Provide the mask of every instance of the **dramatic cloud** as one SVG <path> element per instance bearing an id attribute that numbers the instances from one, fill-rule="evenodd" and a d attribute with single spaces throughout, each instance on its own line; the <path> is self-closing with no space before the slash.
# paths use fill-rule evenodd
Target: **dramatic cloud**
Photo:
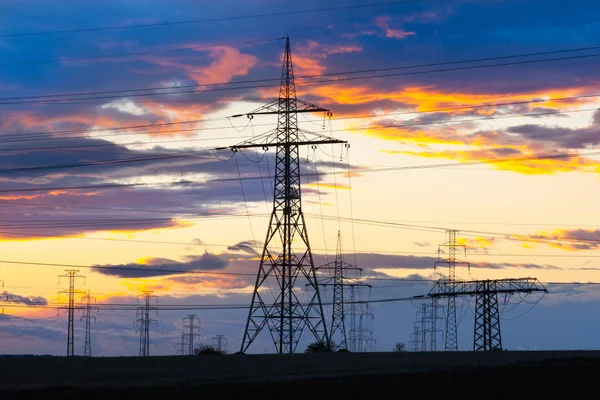
<path id="1" fill-rule="evenodd" d="M 44 297 L 38 296 L 23 296 L 8 292 L 4 291 L 1 296 L 4 301 L 8 303 L 22 304 L 29 305 L 38 305 L 44 306 L 48 304 L 48 301 Z"/>
<path id="2" fill-rule="evenodd" d="M 366 270 L 389 269 L 429 269 L 433 271 L 434 265 L 439 259 L 436 257 L 404 255 L 391 255 L 371 253 L 357 253 L 357 264 Z M 502 263 L 480 262 L 470 262 L 470 267 L 472 271 L 479 269 L 506 269 L 510 268 L 523 269 L 556 270 L 562 269 L 554 265 L 527 263 Z"/>
<path id="3" fill-rule="evenodd" d="M 227 247 L 227 250 L 233 252 L 243 252 L 252 255 L 258 255 L 257 251 L 255 249 L 259 244 L 252 240 L 250 240 L 246 241 L 240 242 L 234 245 Z"/>
<path id="4" fill-rule="evenodd" d="M 183 274 L 192 272 L 205 271 L 214 271 L 223 269 L 228 265 L 228 261 L 216 255 L 206 252 L 200 256 L 189 256 L 185 257 L 186 261 L 182 262 L 160 258 L 151 258 L 146 260 L 142 263 L 134 263 L 115 265 L 101 265 L 93 267 L 93 271 L 106 275 L 124 278 L 142 278 Z"/>
<path id="5" fill-rule="evenodd" d="M 579 229 L 556 229 L 552 231 L 543 231 L 535 233 L 531 235 L 514 235 L 515 238 L 522 241 L 529 246 L 533 244 L 543 244 L 555 248 L 563 250 L 573 251 L 594 250 L 600 248 L 600 229 Z"/>

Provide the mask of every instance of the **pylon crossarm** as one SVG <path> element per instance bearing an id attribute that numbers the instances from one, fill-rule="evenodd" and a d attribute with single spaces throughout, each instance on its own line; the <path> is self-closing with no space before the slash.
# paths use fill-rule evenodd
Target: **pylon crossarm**
<path id="1" fill-rule="evenodd" d="M 509 279 L 490 280 L 468 281 L 459 281 L 449 282 L 446 280 L 437 281 L 427 296 L 434 298 L 440 297 L 474 295 L 480 294 L 486 291 L 481 288 L 481 284 L 487 282 L 493 282 L 494 286 L 493 293 L 498 294 L 525 293 L 541 292 L 548 293 L 547 289 L 535 278 L 513 278 Z"/>
<path id="2" fill-rule="evenodd" d="M 285 110 L 280 110 L 279 104 L 280 100 L 286 100 L 277 98 L 262 106 L 248 113 L 232 115 L 231 118 L 235 118 L 244 116 L 251 118 L 256 115 L 266 115 L 281 114 Z M 303 113 L 308 112 L 312 113 L 317 112 L 325 112 L 327 117 L 332 115 L 330 110 L 313 104 L 300 99 L 295 99 L 297 104 L 297 108 L 286 112 L 291 113 Z"/>

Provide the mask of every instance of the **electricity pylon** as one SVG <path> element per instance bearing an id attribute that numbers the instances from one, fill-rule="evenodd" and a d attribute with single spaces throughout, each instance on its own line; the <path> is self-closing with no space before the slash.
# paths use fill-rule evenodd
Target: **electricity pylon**
<path id="1" fill-rule="evenodd" d="M 157 298 L 157 296 L 153 296 L 151 291 L 143 291 L 141 296 L 144 300 L 144 305 L 138 309 L 138 317 L 136 321 L 136 328 L 139 329 L 140 335 L 140 339 L 139 356 L 149 356 L 150 342 L 149 338 L 150 336 L 150 326 L 152 322 L 156 322 L 156 320 L 150 318 L 150 311 L 157 308 L 150 306 L 150 298 Z"/>
<path id="2" fill-rule="evenodd" d="M 66 308 L 68 311 L 67 345 L 67 357 L 75 356 L 74 349 L 74 313 L 76 308 L 75 303 L 75 295 L 85 293 L 84 291 L 78 290 L 75 289 L 75 278 L 83 278 L 85 283 L 85 277 L 79 274 L 78 276 L 79 270 L 71 269 L 66 269 L 64 274 L 59 276 L 59 284 L 61 277 L 69 278 L 69 289 L 58 292 L 61 293 L 68 293 L 69 298 L 67 307 L 61 307 L 62 309 Z"/>
<path id="3" fill-rule="evenodd" d="M 456 239 L 457 230 L 448 230 L 449 241 L 442 244 L 438 250 L 438 254 L 441 254 L 441 247 L 447 247 L 448 258 L 438 260 L 435 264 L 435 269 L 441 266 L 447 266 L 448 270 L 448 275 L 446 279 L 448 283 L 447 287 L 449 291 L 447 298 L 447 308 L 445 336 L 445 351 L 458 351 L 456 304 L 456 297 L 453 292 L 456 280 L 455 270 L 457 266 L 463 265 L 468 267 L 470 263 L 456 260 L 456 252 L 458 248 L 463 248 L 466 255 L 466 247 L 458 243 Z"/>
<path id="4" fill-rule="evenodd" d="M 353 298 L 354 287 L 366 286 L 370 288 L 370 285 L 359 282 L 359 276 L 362 271 L 362 269 L 344 261 L 342 246 L 341 232 L 338 231 L 336 254 L 335 260 L 317 268 L 317 272 L 328 270 L 331 272 L 329 277 L 322 279 L 319 285 L 324 286 L 333 285 L 332 317 L 329 336 L 331 350 L 336 351 L 342 349 L 348 349 L 348 345 L 346 323 L 346 316 L 345 287 L 351 286 L 352 293 L 350 297 L 351 304 L 350 314 L 356 316 L 352 312 L 355 308 L 355 298 Z M 351 319 L 351 330 L 357 328 L 352 323 L 355 319 Z M 354 278 L 348 275 L 352 271 L 356 272 Z M 351 343 L 350 347 L 353 347 Z"/>
<path id="5" fill-rule="evenodd" d="M 181 355 L 181 356 L 185 355 L 185 344 L 184 346 L 185 338 L 185 332 L 182 331 L 180 340 L 176 345 L 176 347 L 177 355 Z"/>
<path id="6" fill-rule="evenodd" d="M 91 342 L 91 322 L 92 318 L 96 323 L 96 317 L 91 316 L 91 299 L 90 292 L 89 288 L 87 294 L 81 299 L 86 302 L 86 308 L 85 315 L 80 319 L 85 320 L 85 334 L 84 357 L 92 357 Z"/>
<path id="7" fill-rule="evenodd" d="M 438 280 L 428 294 L 429 298 L 465 296 L 476 296 L 476 302 L 473 351 L 493 351 L 502 350 L 498 304 L 497 294 L 511 295 L 517 293 L 548 293 L 547 289 L 535 278 L 509 278 L 505 279 L 450 282 L 442 279 Z"/>
<path id="8" fill-rule="evenodd" d="M 184 336 L 188 338 L 188 355 L 194 355 L 194 337 L 196 332 L 195 329 L 200 329 L 199 323 L 201 322 L 197 319 L 195 314 L 189 314 L 184 319 L 184 332 L 187 330 L 187 333 L 184 333 Z M 195 320 L 198 320 L 198 325 L 195 325 Z M 189 321 L 190 322 L 186 325 L 185 321 Z"/>
<path id="9" fill-rule="evenodd" d="M 300 129 L 297 122 L 298 113 L 324 112 L 331 117 L 330 110 L 297 99 L 296 94 L 289 37 L 286 37 L 279 98 L 249 113 L 235 116 L 277 115 L 277 127 L 273 130 L 229 148 L 235 152 L 243 149 L 276 147 L 273 207 L 261 257 L 250 307 L 241 345 L 241 353 L 245 353 L 261 331 L 267 326 L 278 353 L 293 353 L 297 348 L 303 329 L 307 326 L 318 342 L 330 344 L 304 216 L 301 205 L 301 190 L 299 156 L 299 146 L 340 143 L 346 142 Z M 308 305 L 301 302 L 295 287 L 302 286 L 298 279 L 305 281 L 308 289 L 313 291 Z M 276 293 L 272 302 L 267 302 L 263 296 L 271 291 L 261 293 L 261 288 L 273 288 Z"/>
<path id="10" fill-rule="evenodd" d="M 227 352 L 227 339 L 224 335 L 220 334 L 219 334 L 212 338 L 213 343 L 213 347 L 218 350 L 217 351 L 225 353 Z"/>

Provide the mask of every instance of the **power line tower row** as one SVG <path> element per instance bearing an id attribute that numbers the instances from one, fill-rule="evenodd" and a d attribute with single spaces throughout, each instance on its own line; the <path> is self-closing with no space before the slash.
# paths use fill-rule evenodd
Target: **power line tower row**
<path id="1" fill-rule="evenodd" d="M 84 279 L 85 283 L 85 277 L 78 274 L 80 270 L 72 269 L 66 269 L 64 274 L 59 275 L 59 284 L 60 282 L 60 278 L 69 278 L 69 288 L 58 293 L 68 293 L 68 307 L 60 307 L 63 309 L 67 309 L 68 311 L 67 343 L 67 357 L 75 356 L 74 347 L 74 315 L 76 307 L 75 304 L 75 294 L 83 294 L 86 292 L 75 289 L 75 280 L 79 278 Z"/>
<path id="2" fill-rule="evenodd" d="M 196 331 L 200 329 L 200 321 L 195 314 L 190 314 L 183 319 L 184 323 L 183 328 L 184 332 L 182 338 L 182 345 L 185 338 L 187 338 L 188 346 L 187 354 L 191 356 L 195 354 L 194 338 Z M 190 321 L 187 323 L 186 325 L 186 321 Z M 197 324 L 194 323 L 197 321 Z M 183 354 L 183 348 L 182 351 Z"/>
<path id="3" fill-rule="evenodd" d="M 304 215 L 301 204 L 301 189 L 299 155 L 299 146 L 340 143 L 346 142 L 300 129 L 298 123 L 298 113 L 323 112 L 332 115 L 329 110 L 296 98 L 296 94 L 290 40 L 286 37 L 285 48 L 279 94 L 277 99 L 245 115 L 250 118 L 257 115 L 277 115 L 277 128 L 248 141 L 229 147 L 234 152 L 245 149 L 276 147 L 276 153 L 273 202 L 273 207 L 261 257 L 240 351 L 244 353 L 264 328 L 268 329 L 278 353 L 295 353 L 304 327 L 308 328 L 317 341 L 329 344 L 329 333 L 327 329 Z M 303 287 L 304 282 L 311 295 L 307 305 L 300 301 L 295 287 Z M 265 301 L 263 287 L 270 287 L 277 292 L 272 302 Z"/>
<path id="4" fill-rule="evenodd" d="M 150 356 L 150 325 L 157 322 L 156 320 L 150 318 L 150 311 L 158 309 L 155 307 L 151 307 L 150 304 L 151 298 L 157 298 L 157 296 L 153 296 L 151 291 L 144 291 L 140 297 L 143 299 L 143 306 L 139 307 L 137 312 L 136 329 L 139 330 L 140 335 L 139 356 Z"/>
<path id="5" fill-rule="evenodd" d="M 458 232 L 457 230 L 448 230 L 448 241 L 442 244 L 438 249 L 438 253 L 440 260 L 435 263 L 435 270 L 440 267 L 447 267 L 448 271 L 448 275 L 446 279 L 449 292 L 447 298 L 445 337 L 445 351 L 458 351 L 456 303 L 456 296 L 452 293 L 456 282 L 456 266 L 467 266 L 469 269 L 469 263 L 464 261 L 457 261 L 456 254 L 458 249 L 463 249 L 466 256 L 466 246 L 457 242 L 456 236 Z M 441 259 L 442 247 L 447 247 L 447 258 Z"/>

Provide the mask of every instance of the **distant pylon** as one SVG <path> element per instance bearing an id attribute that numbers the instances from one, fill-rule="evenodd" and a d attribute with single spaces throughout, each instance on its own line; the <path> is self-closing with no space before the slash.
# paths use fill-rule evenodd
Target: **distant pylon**
<path id="1" fill-rule="evenodd" d="M 225 353 L 227 352 L 227 338 L 223 336 L 225 335 L 220 334 L 213 337 L 212 342 L 213 340 L 213 346 L 217 351 Z"/>
<path id="2" fill-rule="evenodd" d="M 428 308 L 428 304 L 426 303 L 422 303 L 421 305 L 420 316 L 420 321 L 421 325 L 420 330 L 422 334 L 421 335 L 421 343 L 420 347 L 422 351 L 426 351 L 427 349 L 427 330 L 428 332 L 427 324 Z"/>
<path id="3" fill-rule="evenodd" d="M 349 310 L 351 315 L 356 308 L 352 302 L 356 301 L 354 297 L 354 286 L 358 287 L 363 286 L 370 287 L 370 285 L 360 283 L 359 279 L 362 269 L 344 261 L 342 246 L 341 232 L 338 230 L 336 256 L 335 260 L 317 268 L 318 272 L 330 270 L 330 276 L 320 280 L 319 285 L 326 286 L 333 284 L 332 317 L 329 336 L 332 350 L 348 349 L 348 345 L 346 323 L 346 311 L 347 305 L 345 301 L 345 287 L 350 286 L 352 292 L 350 298 L 351 305 Z M 351 271 L 355 272 L 355 277 L 349 276 Z M 351 319 L 351 329 L 356 328 L 352 326 L 352 316 Z M 350 343 L 350 347 L 353 347 L 353 343 Z"/>
<path id="4" fill-rule="evenodd" d="M 185 348 L 185 333 L 183 330 L 181 334 L 180 340 L 176 345 L 177 355 L 182 355 L 180 356 L 186 355 Z"/>
<path id="5" fill-rule="evenodd" d="M 139 356 L 150 356 L 150 326 L 152 322 L 156 322 L 156 320 L 150 318 L 150 311 L 155 308 L 150 306 L 150 298 L 157 298 L 157 296 L 153 296 L 151 291 L 143 291 L 141 296 L 144 302 L 144 305 L 138 308 L 138 317 L 136 321 L 137 325 L 136 328 L 139 329 L 140 335 L 140 339 Z"/>
<path id="6" fill-rule="evenodd" d="M 86 293 L 75 289 L 75 278 L 82 278 L 85 280 L 84 276 L 78 274 L 79 270 L 71 269 L 67 269 L 63 275 L 59 275 L 59 284 L 61 277 L 69 278 L 69 289 L 61 291 L 59 293 L 67 293 L 69 298 L 67 307 L 60 307 L 62 308 L 66 308 L 68 311 L 67 345 L 67 357 L 75 356 L 74 349 L 74 313 L 76 308 L 75 303 L 75 294 Z"/>
<path id="7" fill-rule="evenodd" d="M 88 293 L 81 299 L 86 302 L 86 306 L 85 315 L 80 319 L 85 320 L 85 334 L 84 357 L 92 357 L 91 340 L 91 322 L 92 318 L 96 323 L 96 317 L 91 316 L 91 300 L 90 291 L 88 288 Z"/>
<path id="8" fill-rule="evenodd" d="M 184 331 L 184 337 L 188 337 L 188 355 L 194 355 L 194 349 L 195 351 L 194 342 L 194 337 L 196 332 L 195 330 L 200 328 L 200 323 L 199 319 L 197 319 L 195 314 L 189 314 L 184 319 L 184 327 L 183 325 Z M 195 321 L 199 321 L 196 326 Z M 186 321 L 190 322 L 186 325 Z"/>
<path id="9" fill-rule="evenodd" d="M 447 280 L 449 284 L 448 287 L 449 293 L 447 299 L 447 308 L 445 336 L 445 351 L 458 351 L 456 305 L 456 296 L 452 295 L 454 288 L 454 284 L 456 280 L 455 270 L 458 265 L 464 265 L 469 266 L 469 263 L 456 260 L 456 252 L 458 248 L 463 248 L 466 255 L 466 247 L 458 243 L 456 239 L 457 230 L 448 230 L 449 241 L 440 246 L 438 253 L 441 255 L 441 247 L 447 247 L 448 257 L 440 260 L 435 263 L 435 268 L 442 266 L 447 266 L 448 272 Z"/>
<path id="10" fill-rule="evenodd" d="M 279 94 L 277 99 L 249 113 L 237 115 L 251 118 L 256 115 L 277 115 L 277 127 L 271 131 L 229 148 L 235 152 L 250 148 L 276 148 L 273 207 L 262 253 L 240 351 L 244 354 L 266 325 L 278 353 L 295 353 L 304 328 L 308 327 L 316 340 L 329 345 L 329 333 L 327 329 L 305 220 L 301 204 L 301 183 L 300 179 L 299 146 L 341 143 L 345 142 L 301 129 L 298 125 L 298 113 L 308 113 L 323 112 L 331 116 L 330 110 L 297 99 L 296 94 L 290 42 L 288 36 L 286 40 Z M 307 302 L 301 301 L 295 288 L 304 282 L 312 292 Z M 276 292 L 273 302 L 266 303 L 263 297 L 265 286 Z"/>

